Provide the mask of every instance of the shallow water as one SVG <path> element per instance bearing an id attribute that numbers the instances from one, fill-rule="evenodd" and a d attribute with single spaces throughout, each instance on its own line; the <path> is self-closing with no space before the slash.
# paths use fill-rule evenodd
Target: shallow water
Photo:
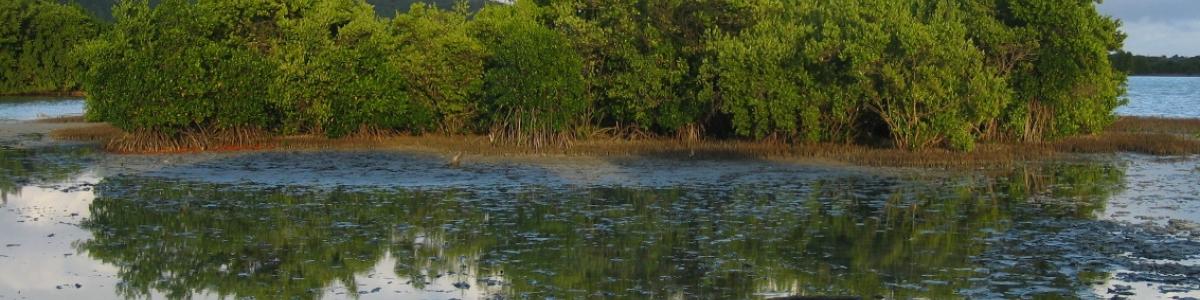
<path id="1" fill-rule="evenodd" d="M 1120 107 L 1116 110 L 1118 115 L 1135 116 L 1169 117 L 1174 118 L 1200 118 L 1200 77 L 1155 77 L 1135 76 L 1129 78 L 1127 97 L 1130 101 L 1127 105 Z"/>
<path id="2" fill-rule="evenodd" d="M 0 97 L 0 122 L 6 122 L 25 121 L 51 117 L 73 116 L 82 115 L 84 111 L 84 100 L 79 98 L 43 97 Z"/>
<path id="3" fill-rule="evenodd" d="M 954 172 L 924 176 L 905 171 L 877 172 L 766 161 L 560 160 L 554 163 L 468 162 L 463 169 L 445 169 L 438 157 L 376 152 L 259 153 L 189 156 L 108 156 L 79 148 L 0 151 L 0 194 L 4 195 L 0 221 L 0 299 L 219 298 L 344 298 L 351 295 L 369 299 L 625 298 L 763 298 L 787 295 L 854 295 L 891 298 L 957 298 L 1106 297 L 1129 292 L 1142 299 L 1200 295 L 1200 232 L 1169 226 L 1200 222 L 1200 158 L 1163 159 L 1128 155 L 1024 167 L 1000 172 Z"/>

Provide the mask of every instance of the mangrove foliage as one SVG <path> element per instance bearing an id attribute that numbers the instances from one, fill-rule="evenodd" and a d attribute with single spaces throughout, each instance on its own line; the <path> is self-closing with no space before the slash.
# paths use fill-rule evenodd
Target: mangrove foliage
<path id="1" fill-rule="evenodd" d="M 81 7 L 73 5 L 62 5 L 56 1 L 34 0 L 0 0 L 0 95 L 17 94 L 63 93 L 77 90 L 79 86 L 78 71 L 82 69 L 77 59 L 71 55 L 73 47 L 99 34 L 103 25 Z"/>
<path id="2" fill-rule="evenodd" d="M 628 137 L 645 135 L 763 139 L 793 142 L 880 143 L 907 149 L 944 148 L 968 151 L 979 141 L 1038 141 L 1099 131 L 1115 120 L 1113 110 L 1122 103 L 1126 74 L 1114 68 L 1109 56 L 1123 46 L 1118 21 L 1098 13 L 1095 0 L 835 0 L 603 0 L 546 0 L 454 6 L 418 4 L 385 18 L 364 0 L 159 0 L 121 1 L 113 10 L 113 28 L 75 50 L 86 67 L 81 74 L 91 120 L 109 122 L 127 131 L 173 135 L 231 129 L 251 129 L 283 134 L 314 134 L 339 137 L 365 131 L 490 134 L 496 141 L 541 146 L 602 133 Z"/>

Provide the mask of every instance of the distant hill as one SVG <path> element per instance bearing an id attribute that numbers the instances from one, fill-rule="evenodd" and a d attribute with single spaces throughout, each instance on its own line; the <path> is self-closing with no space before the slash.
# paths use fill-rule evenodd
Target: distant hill
<path id="1" fill-rule="evenodd" d="M 396 11 L 407 10 L 414 3 L 420 2 L 431 3 L 447 9 L 452 7 L 458 0 L 429 0 L 425 1 L 415 0 L 366 0 L 374 6 L 378 15 L 389 17 L 393 17 Z M 119 0 L 73 0 L 77 3 L 89 11 L 106 20 L 112 20 L 111 7 Z M 473 9 L 479 9 L 487 0 L 467 0 Z M 152 3 L 157 1 L 151 0 Z M 65 2 L 71 2 L 73 1 L 62 1 Z"/>

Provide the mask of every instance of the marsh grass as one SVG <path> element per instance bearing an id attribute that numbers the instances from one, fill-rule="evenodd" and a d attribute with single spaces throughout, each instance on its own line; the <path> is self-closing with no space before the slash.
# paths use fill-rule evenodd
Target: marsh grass
<path id="1" fill-rule="evenodd" d="M 107 124 L 99 123 L 88 125 L 58 129 L 51 132 L 51 137 L 64 140 L 85 141 L 99 142 L 106 151 L 121 153 L 160 153 L 210 151 L 234 151 L 267 149 L 276 147 L 277 143 L 275 138 L 265 131 L 254 129 L 234 129 L 195 131 L 188 131 L 175 136 L 149 131 L 141 131 L 128 133 Z"/>
<path id="2" fill-rule="evenodd" d="M 1072 153 L 1105 153 L 1128 152 L 1157 155 L 1181 155 L 1200 154 L 1200 140 L 1184 135 L 1165 133 L 1139 133 L 1117 132 L 1107 132 L 1101 134 L 1068 138 L 1054 143 L 1056 151 Z"/>
<path id="3" fill-rule="evenodd" d="M 1200 137 L 1200 119 L 1156 118 L 1158 117 L 1122 117 L 1115 122 L 1108 128 L 1107 132 L 1142 133 L 1159 133 L 1176 134 L 1194 137 Z"/>
<path id="4" fill-rule="evenodd" d="M 122 134 L 105 142 L 105 149 L 111 151 L 122 153 L 140 153 L 214 151 L 236 151 L 269 149 L 275 147 L 275 139 L 268 133 L 262 130 L 238 128 L 239 129 L 206 130 L 186 131 L 176 136 L 172 136 L 152 131 L 144 131 Z"/>
<path id="5" fill-rule="evenodd" d="M 96 123 L 82 126 L 63 128 L 52 131 L 49 135 L 53 138 L 63 140 L 103 142 L 107 142 L 125 133 L 114 126 L 102 123 Z M 44 120 L 40 120 L 37 122 L 56 123 Z"/>
<path id="6" fill-rule="evenodd" d="M 144 153 L 259 150 L 263 149 L 302 150 L 396 149 L 489 156 L 565 155 L 586 156 L 636 156 L 687 159 L 758 159 L 809 160 L 869 166 L 941 168 L 974 168 L 1010 166 L 1018 162 L 1052 159 L 1068 153 L 1104 153 L 1131 152 L 1158 155 L 1177 155 L 1200 154 L 1200 140 L 1181 133 L 1200 129 L 1200 120 L 1157 119 L 1151 118 L 1124 118 L 1107 131 L 1093 135 L 1068 138 L 1054 142 L 1021 144 L 995 143 L 980 144 L 974 151 L 968 152 L 934 149 L 915 152 L 893 148 L 831 143 L 793 144 L 778 140 L 753 141 L 747 140 L 707 140 L 694 133 L 663 137 L 650 136 L 631 138 L 627 135 L 599 131 L 585 138 L 553 143 L 508 142 L 498 141 L 497 135 L 445 135 L 435 134 L 415 136 L 393 131 L 364 128 L 346 137 L 334 139 L 319 135 L 273 136 L 262 130 L 247 129 L 186 132 L 174 138 L 149 132 L 125 133 L 111 126 L 100 124 L 56 130 L 51 135 L 57 139 L 98 141 L 109 151 L 120 153 Z M 562 137 L 546 137 L 546 141 Z"/>
<path id="7" fill-rule="evenodd" d="M 539 149 L 570 148 L 575 140 L 575 138 L 572 133 L 567 132 L 539 131 L 529 133 L 521 131 L 519 127 L 515 129 L 502 126 L 497 126 L 491 130 L 487 136 L 490 143 L 497 146 Z"/>

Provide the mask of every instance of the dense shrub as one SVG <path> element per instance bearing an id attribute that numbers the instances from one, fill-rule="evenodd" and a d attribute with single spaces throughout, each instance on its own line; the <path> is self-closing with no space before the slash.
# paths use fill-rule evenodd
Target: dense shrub
<path id="1" fill-rule="evenodd" d="M 494 6 L 482 12 L 477 18 L 480 37 L 491 53 L 484 77 L 485 105 L 487 112 L 484 120 L 489 129 L 502 132 L 506 135 L 531 135 L 538 136 L 558 134 L 567 131 L 574 122 L 582 121 L 580 116 L 588 107 L 587 99 L 583 97 L 584 84 L 581 71 L 582 67 L 581 57 L 571 48 L 570 41 L 563 35 L 539 23 L 540 9 L 529 2 L 521 2 L 516 5 L 503 7 Z"/>
<path id="2" fill-rule="evenodd" d="M 803 51 L 804 43 L 812 32 L 811 27 L 795 21 L 797 8 L 781 2 L 762 1 L 754 9 L 755 15 L 761 16 L 757 23 L 735 34 L 714 31 L 707 38 L 711 40 L 707 48 L 714 56 L 707 61 L 702 75 L 709 84 L 704 95 L 711 98 L 723 113 L 731 114 L 733 128 L 738 135 L 760 138 L 777 134 L 793 137 L 803 136 L 803 140 L 819 140 L 822 129 L 819 120 L 821 104 L 813 94 L 812 80 Z"/>
<path id="3" fill-rule="evenodd" d="M 470 126 L 479 114 L 478 100 L 482 95 L 484 64 L 487 54 L 485 46 L 470 34 L 467 7 L 460 4 L 454 11 L 444 11 L 430 5 L 417 3 L 413 5 L 407 13 L 399 13 L 392 24 L 400 47 L 397 59 L 391 62 L 401 71 L 410 100 L 416 105 L 422 106 L 434 112 L 441 129 L 448 133 L 460 133 L 470 131 Z"/>
<path id="4" fill-rule="evenodd" d="M 922 1 L 901 4 L 897 1 L 883 6 L 882 15 L 891 16 L 885 24 L 889 33 L 879 48 L 881 60 L 871 74 L 878 93 L 866 99 L 866 105 L 888 128 L 895 146 L 903 148 L 916 149 L 939 145 L 961 150 L 971 150 L 976 140 L 976 129 L 984 120 L 995 118 L 1008 99 L 1004 91 L 1005 82 L 989 68 L 983 65 L 983 54 L 965 38 L 967 33 L 963 24 L 959 19 L 963 14 L 948 2 Z"/>
<path id="5" fill-rule="evenodd" d="M 332 0 L 315 2 L 309 7 L 302 7 L 296 12 L 301 17 L 291 17 L 280 22 L 281 40 L 277 42 L 278 49 L 268 54 L 272 60 L 280 63 L 280 72 L 271 85 L 271 102 L 283 112 L 282 129 L 284 133 L 313 132 L 336 137 L 351 133 L 361 128 L 423 130 L 433 127 L 431 113 L 427 108 L 411 105 L 404 88 L 404 77 L 397 63 L 397 44 L 386 23 L 374 15 L 373 9 L 361 1 Z"/>
<path id="6" fill-rule="evenodd" d="M 1101 15 L 1095 8 L 1096 0 L 1059 1 L 1055 0 L 977 0 L 965 2 L 970 18 L 966 18 L 970 30 L 970 36 L 988 55 L 987 62 L 1007 77 L 1013 97 L 1012 103 L 1004 108 L 996 130 L 1007 139 L 1035 141 L 1081 133 L 1091 133 L 1099 130 L 1116 120 L 1112 111 L 1121 104 L 1126 79 L 1124 74 L 1112 66 L 1108 53 L 1120 50 L 1124 37 L 1118 30 L 1119 23 L 1115 19 Z"/>
<path id="7" fill-rule="evenodd" d="M 82 81 L 89 94 L 89 116 L 131 130 L 174 132 L 215 128 L 258 127 L 284 134 L 346 135 L 366 128 L 412 132 L 499 133 L 502 140 L 547 141 L 597 128 L 613 128 L 622 133 L 684 134 L 810 142 L 872 142 L 910 149 L 936 147 L 969 150 L 980 140 L 1037 141 L 1099 130 L 1113 121 L 1113 111 L 1121 102 L 1125 78 L 1108 59 L 1122 44 L 1116 21 L 1099 14 L 1091 0 L 903 0 L 889 1 L 841 0 L 833 2 L 772 0 L 595 1 L 549 0 L 487 5 L 476 11 L 461 3 L 453 11 L 419 3 L 389 19 L 381 18 L 364 0 L 170 0 L 152 8 L 143 0 L 119 5 L 112 31 L 78 49 L 88 66 Z"/>
<path id="8" fill-rule="evenodd" d="M 172 133 L 196 129 L 270 126 L 273 122 L 262 84 L 265 78 L 271 78 L 274 71 L 273 64 L 248 49 L 230 46 L 210 37 L 223 35 L 203 7 L 188 4 L 186 0 L 166 0 L 152 10 L 146 1 L 124 1 L 113 10 L 118 21 L 105 36 L 80 48 L 79 54 L 89 67 L 83 74 L 84 87 L 88 93 L 88 119 L 107 121 L 127 131 L 148 130 Z"/>
<path id="9" fill-rule="evenodd" d="M 626 0 L 605 3 L 578 1 L 556 3 L 551 10 L 552 22 L 558 31 L 570 37 L 573 45 L 582 60 L 586 86 L 585 97 L 593 104 L 594 120 L 603 126 L 609 126 L 670 132 L 695 122 L 703 109 L 685 93 L 680 93 L 688 71 L 688 65 L 667 35 L 644 17 L 639 17 L 638 1 Z"/>
<path id="10" fill-rule="evenodd" d="M 40 0 L 0 0 L 0 94 L 53 93 L 75 91 L 78 87 L 77 72 L 80 68 L 77 59 L 70 54 L 73 48 L 87 39 L 92 38 L 102 29 L 102 25 L 93 17 L 77 6 L 60 4 L 56 1 Z"/>
<path id="11" fill-rule="evenodd" d="M 1106 54 L 1121 44 L 1114 20 L 1097 14 L 1093 1 L 841 1 L 835 6 L 767 0 L 732 1 L 753 8 L 757 23 L 739 32 L 709 34 L 711 56 L 704 79 L 710 82 L 708 94 L 731 119 L 736 134 L 757 138 L 776 133 L 805 140 L 848 140 L 885 128 L 895 146 L 916 149 L 939 145 L 957 149 L 970 149 L 977 139 L 1006 137 L 1031 141 L 1099 130 L 1113 121 L 1112 111 L 1118 105 L 1125 78 L 1111 67 Z"/>

